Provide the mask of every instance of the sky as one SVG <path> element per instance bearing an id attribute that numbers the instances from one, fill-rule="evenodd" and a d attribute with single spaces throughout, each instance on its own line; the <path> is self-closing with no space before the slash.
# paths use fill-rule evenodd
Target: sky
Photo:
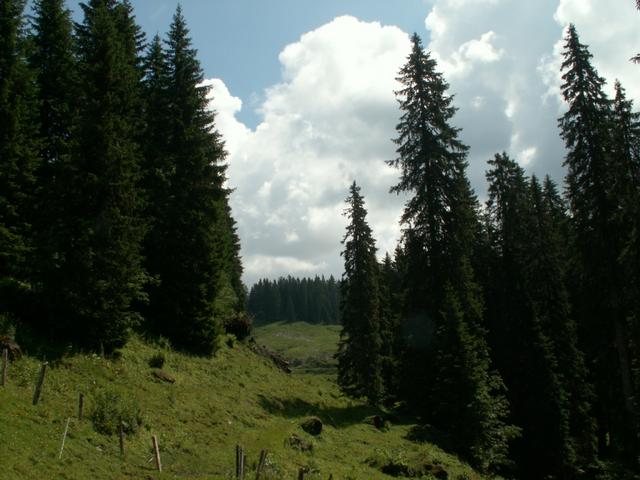
<path id="1" fill-rule="evenodd" d="M 640 103 L 640 67 L 628 59 L 640 51 L 640 15 L 633 0 L 357 0 L 182 0 L 182 7 L 210 90 L 210 107 L 217 112 L 216 126 L 226 141 L 232 212 L 238 224 L 247 286 L 263 277 L 333 275 L 339 278 L 342 272 L 341 241 L 345 230 L 344 201 L 353 180 L 361 186 L 380 256 L 393 251 L 402 232 L 398 222 L 406 197 L 388 193 L 400 174 L 384 162 L 396 158 L 393 140 L 400 113 L 394 92 L 398 87 L 395 78 L 410 49 L 409 35 L 417 31 L 450 85 L 458 111 L 452 122 L 461 129 L 461 139 L 470 147 L 468 175 L 479 198 L 484 201 L 486 161 L 505 150 L 530 173 L 549 174 L 562 183 L 564 151 L 556 121 L 566 108 L 560 96 L 560 69 L 564 28 L 574 22 L 582 42 L 589 46 L 596 69 L 608 81 L 607 92 L 612 93 L 614 80 L 619 78 L 629 97 Z M 177 3 L 169 0 L 131 0 L 139 23 L 148 35 L 165 34 Z M 68 6 L 77 13 L 77 2 Z"/>

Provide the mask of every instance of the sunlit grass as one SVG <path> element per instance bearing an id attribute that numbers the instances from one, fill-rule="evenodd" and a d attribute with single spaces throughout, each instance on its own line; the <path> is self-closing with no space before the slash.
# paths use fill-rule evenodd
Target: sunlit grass
<path id="1" fill-rule="evenodd" d="M 224 346 L 213 359 L 188 356 L 134 339 L 124 348 L 120 360 L 108 360 L 92 355 L 80 355 L 58 361 L 48 371 L 41 400 L 37 407 L 30 404 L 40 363 L 28 356 L 10 365 L 8 386 L 0 389 L 0 478 L 10 480 L 49 478 L 74 480 L 91 479 L 220 479 L 233 478 L 236 444 L 242 444 L 248 457 L 249 470 L 255 468 L 260 450 L 268 449 L 269 478 L 295 479 L 300 467 L 308 468 L 307 479 L 327 479 L 331 473 L 335 479 L 375 479 L 390 478 L 368 464 L 380 456 L 399 456 L 414 462 L 428 460 L 442 465 L 449 473 L 449 479 L 478 478 L 470 469 L 432 445 L 413 443 L 405 438 L 412 424 L 399 421 L 384 433 L 363 420 L 379 411 L 362 403 L 343 397 L 337 388 L 332 374 L 284 373 L 276 369 L 269 360 L 258 357 L 244 345 Z M 95 432 L 89 419 L 95 396 L 105 390 L 115 391 L 138 405 L 142 411 L 143 425 L 137 433 L 126 438 L 125 458 L 120 456 L 117 436 L 104 436 Z M 164 370 L 176 379 L 175 384 L 163 383 L 153 377 L 148 360 L 161 351 L 166 355 Z M 313 438 L 300 429 L 300 422 L 312 414 L 324 422 L 323 434 Z M 285 446 L 285 440 L 294 432 L 313 443 L 312 452 L 302 452 Z M 152 460 L 151 437 L 158 435 L 164 472 L 158 475 Z M 83 422 L 76 419 L 79 392 L 85 393 L 86 414 Z M 57 459 L 67 417 L 72 418 L 62 460 Z M 319 336 L 337 338 L 335 327 L 321 327 L 328 330 Z M 269 332 L 278 339 L 277 330 L 274 326 Z"/>

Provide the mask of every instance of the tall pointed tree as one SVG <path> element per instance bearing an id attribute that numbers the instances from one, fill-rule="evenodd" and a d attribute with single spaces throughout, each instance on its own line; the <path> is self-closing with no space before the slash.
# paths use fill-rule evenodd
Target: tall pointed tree
<path id="1" fill-rule="evenodd" d="M 158 162 L 157 182 L 149 191 L 149 198 L 158 201 L 164 211 L 157 212 L 147 246 L 149 252 L 148 265 L 150 273 L 158 278 L 158 284 L 150 289 L 149 313 L 159 332 L 171 339 L 175 346 L 198 353 L 209 354 L 214 351 L 221 324 L 214 316 L 214 304 L 221 273 L 217 249 L 222 248 L 222 234 L 217 227 L 224 212 L 224 168 L 222 164 L 225 154 L 219 133 L 214 128 L 214 114 L 207 109 L 207 87 L 202 86 L 203 74 L 191 42 L 182 10 L 179 6 L 174 16 L 166 44 L 165 59 L 166 73 L 161 73 L 161 66 L 156 67 L 156 75 L 166 75 L 166 112 L 160 117 L 166 120 L 166 144 L 152 153 L 166 157 L 147 161 Z M 160 61 L 157 44 L 151 51 Z"/>
<path id="2" fill-rule="evenodd" d="M 489 350 L 485 338 L 481 293 L 471 265 L 475 235 L 477 230 L 476 201 L 466 176 L 466 147 L 458 138 L 459 130 L 450 124 L 456 110 L 447 91 L 448 85 L 436 68 L 436 62 L 423 50 L 420 38 L 414 33 L 411 52 L 397 79 L 402 87 L 397 93 L 402 114 L 397 128 L 397 159 L 388 163 L 401 169 L 400 181 L 391 191 L 411 193 L 401 220 L 405 228 L 405 247 L 409 258 L 407 298 L 413 311 L 424 315 L 424 321 L 435 326 L 435 336 L 430 347 L 424 349 L 421 362 L 433 362 L 432 370 L 436 376 L 415 379 L 428 385 L 419 396 L 432 421 L 451 432 L 457 438 L 461 451 L 481 469 L 489 469 L 506 461 L 508 442 L 518 431 L 505 423 L 508 408 L 499 374 L 492 369 Z"/>
<path id="3" fill-rule="evenodd" d="M 612 116 L 610 103 L 603 91 L 604 81 L 592 65 L 588 47 L 581 43 L 574 26 L 570 24 L 566 36 L 564 52 L 562 93 L 569 109 L 558 121 L 567 150 L 565 165 L 568 170 L 566 181 L 578 253 L 579 281 L 577 297 L 574 303 L 579 309 L 580 328 L 585 341 L 587 357 L 594 376 L 598 403 L 599 444 L 602 452 L 626 456 L 630 461 L 635 458 L 638 447 L 638 424 L 629 348 L 629 328 L 626 318 L 627 314 L 622 295 L 626 282 L 619 260 L 628 226 L 620 222 L 620 197 L 612 190 L 619 182 L 620 171 L 615 167 L 611 134 Z"/>
<path id="4" fill-rule="evenodd" d="M 35 183 L 34 174 L 37 162 L 37 138 L 32 127 L 36 122 L 35 93 L 33 86 L 33 75 L 27 64 L 27 45 L 25 33 L 23 12 L 25 0 L 3 0 L 0 4 L 0 311 L 20 308 L 15 303 L 28 289 L 28 265 L 32 253 L 31 208 Z"/>
<path id="5" fill-rule="evenodd" d="M 341 286 L 341 310 L 342 328 L 337 356 L 338 362 L 338 383 L 345 392 L 356 397 L 364 397 L 374 405 L 383 399 L 384 388 L 382 374 L 382 356 L 381 319 L 379 289 L 379 276 L 375 243 L 371 229 L 366 220 L 367 213 L 360 189 L 354 181 L 350 188 L 345 215 L 349 221 L 343 243 L 344 270 Z"/>
<path id="6" fill-rule="evenodd" d="M 507 386 L 514 413 L 514 421 L 523 428 L 522 438 L 514 445 L 513 452 L 522 478 L 541 478 L 551 475 L 561 478 L 572 478 L 581 466 L 593 459 L 593 431 L 590 426 L 588 390 L 583 355 L 577 348 L 577 335 L 570 312 L 564 278 L 564 263 L 559 226 L 554 224 L 540 185 L 535 177 L 528 182 L 521 167 L 505 154 L 498 154 L 488 164 L 489 198 L 486 209 L 489 215 L 493 271 L 487 289 L 487 310 L 495 355 Z M 591 451 L 578 461 L 576 450 L 584 446 Z M 523 371 L 531 372 L 525 379 L 522 375 Z"/>
<path id="7" fill-rule="evenodd" d="M 74 221 L 69 215 L 68 207 L 73 190 L 69 188 L 72 171 L 71 154 L 74 147 L 74 125 L 76 121 L 78 88 L 77 63 L 74 55 L 75 43 L 72 35 L 73 27 L 70 11 L 66 9 L 63 0 L 37 0 L 34 5 L 31 65 L 35 73 L 38 92 L 38 133 L 40 140 L 40 161 L 37 173 L 36 213 L 34 217 L 34 238 L 36 254 L 34 262 L 33 281 L 40 305 L 37 330 L 42 334 L 52 335 L 59 327 L 58 319 L 66 317 L 67 283 L 64 276 L 65 250 L 69 241 L 68 232 Z"/>
<path id="8" fill-rule="evenodd" d="M 92 0 L 83 5 L 84 21 L 77 28 L 80 58 L 81 88 L 81 107 L 79 112 L 78 145 L 74 153 L 72 186 L 68 186 L 74 197 L 69 214 L 75 219 L 65 254 L 69 304 L 72 311 L 70 329 L 71 337 L 90 348 L 104 347 L 108 351 L 122 345 L 139 319 L 132 304 L 142 298 L 146 276 L 141 264 L 140 244 L 144 233 L 144 225 L 141 218 L 141 200 L 138 189 L 141 153 L 136 139 L 141 129 L 140 94 L 141 72 L 130 8 L 113 0 Z"/>

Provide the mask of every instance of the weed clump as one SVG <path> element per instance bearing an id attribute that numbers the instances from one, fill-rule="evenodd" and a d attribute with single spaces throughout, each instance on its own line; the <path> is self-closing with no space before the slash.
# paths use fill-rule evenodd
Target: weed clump
<path id="1" fill-rule="evenodd" d="M 160 352 L 158 352 L 151 357 L 148 362 L 150 368 L 162 369 L 165 363 L 166 359 L 164 353 Z"/>
<path id="2" fill-rule="evenodd" d="M 95 395 L 94 400 L 94 404 L 90 414 L 90 417 L 95 431 L 105 435 L 111 435 L 117 433 L 121 424 L 126 434 L 135 434 L 141 426 L 143 421 L 140 408 L 134 400 L 125 398 L 118 392 L 111 390 L 104 390 Z"/>

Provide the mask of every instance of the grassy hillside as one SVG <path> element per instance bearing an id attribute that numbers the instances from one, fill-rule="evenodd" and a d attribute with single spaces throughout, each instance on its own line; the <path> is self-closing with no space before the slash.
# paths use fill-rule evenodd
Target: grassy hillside
<path id="1" fill-rule="evenodd" d="M 40 363 L 28 356 L 10 365 L 8 386 L 0 388 L 0 478 L 10 480 L 45 478 L 77 480 L 88 479 L 232 479 L 236 443 L 243 445 L 247 453 L 249 470 L 255 467 L 260 449 L 268 449 L 268 475 L 262 478 L 295 479 L 300 466 L 308 468 L 307 479 L 360 479 L 365 480 L 391 478 L 379 470 L 385 465 L 392 471 L 408 473 L 412 468 L 423 473 L 415 478 L 435 478 L 425 473 L 429 470 L 453 480 L 482 479 L 455 458 L 427 443 L 415 443 L 406 439 L 413 426 L 396 420 L 387 431 L 380 431 L 364 420 L 378 411 L 340 395 L 331 375 L 299 373 L 288 375 L 276 369 L 269 360 L 257 356 L 244 345 L 223 346 L 214 359 L 195 358 L 134 340 L 122 350 L 119 360 L 107 360 L 94 355 L 66 358 L 52 365 L 47 374 L 41 401 L 37 406 L 30 405 Z M 137 432 L 126 437 L 126 457 L 120 458 L 117 435 L 97 434 L 89 417 L 80 422 L 76 417 L 79 392 L 85 393 L 87 417 L 96 409 L 96 401 L 106 392 L 121 396 L 123 402 L 138 405 L 143 424 Z M 148 362 L 157 353 L 163 353 L 167 360 L 163 370 L 175 378 L 174 385 L 155 378 Z M 312 414 L 324 421 L 324 430 L 314 438 L 300 429 L 300 423 Z M 164 471 L 161 475 L 156 472 L 152 460 L 151 437 L 158 435 Z M 313 446 L 311 451 L 301 451 L 284 443 L 294 433 Z M 62 459 L 57 459 L 65 423 L 70 416 L 71 422 Z M 112 399 L 105 406 L 106 411 L 119 403 Z M 253 480 L 255 473 L 246 475 Z"/>
<path id="2" fill-rule="evenodd" d="M 314 325 L 302 322 L 290 323 L 278 322 L 255 328 L 253 333 L 256 341 L 267 346 L 291 361 L 293 367 L 298 371 L 313 372 L 330 371 L 335 370 L 337 363 L 333 357 L 337 349 L 341 325 Z"/>

